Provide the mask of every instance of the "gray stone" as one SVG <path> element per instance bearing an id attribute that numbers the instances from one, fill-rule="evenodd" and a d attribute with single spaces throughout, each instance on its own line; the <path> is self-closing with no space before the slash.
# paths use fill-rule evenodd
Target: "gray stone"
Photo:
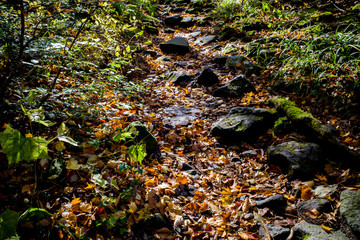
<path id="1" fill-rule="evenodd" d="M 285 227 L 272 225 L 273 224 L 266 224 L 266 226 L 273 240 L 282 240 L 286 239 L 289 235 L 290 233 L 290 229 Z M 267 239 L 266 231 L 265 230 L 263 224 L 259 231 L 259 235 L 261 239 Z"/>
<path id="2" fill-rule="evenodd" d="M 213 61 L 220 66 L 224 66 L 225 65 L 228 58 L 228 56 L 219 56 L 215 57 Z"/>
<path id="3" fill-rule="evenodd" d="M 179 26 L 187 28 L 185 27 L 191 27 L 195 25 L 196 21 L 194 18 L 187 16 L 189 17 L 185 17 L 180 21 Z"/>
<path id="4" fill-rule="evenodd" d="M 178 14 L 179 15 L 175 15 L 167 17 L 166 17 L 164 21 L 166 25 L 171 26 L 179 25 L 183 18 L 184 17 L 182 17 Z"/>
<path id="5" fill-rule="evenodd" d="M 184 71 L 174 71 L 169 74 L 168 77 L 169 82 L 171 82 L 177 85 L 184 87 L 190 83 L 190 82 L 194 77 L 186 72 Z"/>
<path id="6" fill-rule="evenodd" d="M 229 43 L 223 48 L 225 49 L 222 49 L 222 53 L 224 54 L 235 53 L 233 52 L 238 52 L 239 49 L 236 45 Z"/>
<path id="7" fill-rule="evenodd" d="M 358 238 L 360 238 L 360 191 L 347 189 L 342 192 L 340 196 L 341 205 L 340 208 L 340 212 L 341 216 L 345 219 L 347 224 L 351 229 L 354 235 Z"/>
<path id="8" fill-rule="evenodd" d="M 232 69 L 238 67 L 242 67 L 243 63 L 246 59 L 244 56 L 240 55 L 236 56 L 231 56 L 227 58 L 225 66 L 226 69 Z"/>
<path id="9" fill-rule="evenodd" d="M 323 212 L 327 212 L 329 211 L 331 207 L 331 203 L 329 200 L 325 199 L 320 199 L 316 198 L 310 200 L 301 202 L 296 205 L 298 211 L 303 212 L 314 209 L 321 213 Z"/>
<path id="10" fill-rule="evenodd" d="M 302 223 L 297 223 L 294 227 L 294 234 L 292 239 L 295 240 L 349 240 L 349 239 L 345 234 L 340 231 L 336 231 L 328 233 L 318 225 L 311 224 L 306 222 L 300 222 Z"/>
<path id="11" fill-rule="evenodd" d="M 197 39 L 194 44 L 197 45 L 202 46 L 212 43 L 216 38 L 216 36 L 214 35 L 207 35 L 203 36 Z"/>
<path id="12" fill-rule="evenodd" d="M 196 31 L 186 34 L 185 35 L 186 38 L 193 38 L 194 36 L 194 38 L 199 36 L 202 32 L 200 31 Z"/>
<path id="13" fill-rule="evenodd" d="M 219 97 L 232 97 L 230 98 L 238 97 L 242 97 L 245 93 L 250 92 L 255 92 L 256 90 L 253 84 L 247 80 L 245 76 L 243 75 L 239 75 L 232 80 L 228 83 L 214 90 L 215 91 L 211 94 L 214 96 Z"/>
<path id="14" fill-rule="evenodd" d="M 329 196 L 337 190 L 338 186 L 338 184 L 334 184 L 332 185 L 322 185 L 318 186 L 314 189 L 314 193 L 315 197 L 320 198 L 326 198 L 324 197 Z"/>
<path id="15" fill-rule="evenodd" d="M 240 154 L 242 157 L 249 158 L 255 157 L 259 154 L 254 150 L 247 150 L 249 151 L 245 151 Z"/>
<path id="16" fill-rule="evenodd" d="M 158 146 L 158 143 L 154 136 L 151 133 L 146 127 L 145 125 L 140 122 L 136 121 L 137 122 L 133 122 L 124 129 L 123 132 L 130 132 L 134 131 L 131 129 L 136 129 L 137 134 L 133 140 L 133 142 L 140 143 L 140 142 L 144 142 L 146 145 L 146 150 L 149 155 L 155 151 Z"/>
<path id="17" fill-rule="evenodd" d="M 161 56 L 157 58 L 156 61 L 171 61 L 172 60 L 171 57 L 167 56 Z"/>
<path id="18" fill-rule="evenodd" d="M 228 114 L 212 125 L 211 129 L 211 133 L 215 136 L 221 137 L 224 141 L 237 142 L 246 141 L 250 141 L 256 139 L 262 133 L 269 128 L 273 124 L 274 120 L 275 111 L 264 109 L 258 108 L 242 107 L 238 107 L 230 110 Z"/>
<path id="19" fill-rule="evenodd" d="M 259 208 L 263 208 L 276 209 L 283 208 L 287 205 L 287 201 L 286 200 L 283 196 L 282 194 L 277 194 L 262 200 L 257 200 L 256 202 L 256 206 Z"/>
<path id="20" fill-rule="evenodd" d="M 174 37 L 174 38 L 168 41 L 161 43 L 160 44 L 160 49 L 165 53 L 169 53 L 184 54 L 190 52 L 190 48 L 189 44 L 185 38 L 181 37 Z"/>
<path id="21" fill-rule="evenodd" d="M 248 77 L 252 75 L 253 74 L 258 75 L 256 76 L 260 76 L 260 75 L 262 68 L 258 65 L 249 61 L 244 61 L 243 64 L 243 68 L 244 74 Z"/>
<path id="22" fill-rule="evenodd" d="M 174 128 L 178 125 L 182 126 L 186 126 L 190 124 L 194 120 L 198 119 L 202 112 L 201 110 L 194 108 L 186 107 L 172 106 L 174 107 L 165 108 L 164 111 L 165 115 L 163 121 L 164 125 L 169 128 Z"/>
<path id="23" fill-rule="evenodd" d="M 305 143 L 290 141 L 274 146 L 268 147 L 268 158 L 269 164 L 279 166 L 282 171 L 287 174 L 291 178 L 309 179 L 315 174 L 320 167 L 323 162 L 321 156 L 321 150 L 318 144 L 312 143 Z"/>
<path id="24" fill-rule="evenodd" d="M 197 79 L 197 83 L 204 86 L 211 86 L 216 84 L 219 83 L 219 80 L 217 75 L 213 72 L 211 68 L 206 67 L 206 68 L 203 69 L 201 73 Z"/>
<path id="25" fill-rule="evenodd" d="M 159 30 L 154 26 L 152 26 L 146 25 L 144 29 L 146 33 L 151 34 L 158 34 L 159 32 Z"/>

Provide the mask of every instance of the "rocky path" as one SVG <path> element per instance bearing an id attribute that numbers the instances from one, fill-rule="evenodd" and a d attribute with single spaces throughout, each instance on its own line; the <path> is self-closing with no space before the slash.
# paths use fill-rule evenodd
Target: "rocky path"
<path id="1" fill-rule="evenodd" d="M 355 239 L 360 236 L 358 209 L 352 208 L 360 202 L 359 192 L 349 189 L 348 180 L 354 176 L 347 171 L 341 170 L 324 161 L 321 146 L 315 143 L 307 143 L 306 138 L 297 134 L 287 135 L 274 139 L 272 126 L 279 115 L 265 102 L 271 95 L 265 81 L 261 77 L 262 68 L 242 54 L 240 49 L 251 39 L 245 32 L 237 32 L 229 27 L 220 32 L 215 32 L 214 21 L 208 18 L 206 13 L 189 13 L 188 4 L 176 4 L 164 4 L 159 6 L 160 22 L 159 33 L 152 36 L 152 43 L 145 51 L 152 74 L 148 76 L 156 86 L 145 98 L 144 114 L 143 119 L 160 143 L 160 165 L 155 163 L 144 169 L 154 177 L 145 183 L 149 190 L 147 197 L 151 208 L 157 209 L 161 215 L 160 220 L 152 218 L 145 226 L 144 238 L 149 235 L 149 230 L 154 230 L 156 237 L 166 239 L 171 235 L 183 239 Z M 172 235 L 162 229 L 172 229 Z"/>

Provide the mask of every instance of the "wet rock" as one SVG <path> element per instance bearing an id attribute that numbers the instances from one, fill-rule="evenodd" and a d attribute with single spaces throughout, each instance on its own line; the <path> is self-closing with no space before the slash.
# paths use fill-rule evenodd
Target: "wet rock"
<path id="1" fill-rule="evenodd" d="M 197 79 L 197 83 L 204 86 L 211 86 L 216 84 L 220 82 L 219 81 L 218 76 L 213 72 L 214 71 L 210 68 L 207 67 L 203 69 L 201 73 Z"/>
<path id="2" fill-rule="evenodd" d="M 185 17 L 180 21 L 179 26 L 187 28 L 187 27 L 191 27 L 195 25 L 196 21 L 194 18 L 190 17 Z"/>
<path id="3" fill-rule="evenodd" d="M 174 38 L 168 41 L 161 43 L 160 44 L 160 49 L 165 53 L 169 53 L 184 54 L 190 52 L 190 48 L 189 44 L 185 38 L 181 37 L 174 37 Z"/>
<path id="4" fill-rule="evenodd" d="M 284 198 L 282 194 L 277 194 L 262 200 L 257 200 L 256 202 L 256 206 L 259 208 L 268 208 L 274 210 L 280 209 L 284 208 L 287 204 L 287 202 L 285 198 Z"/>
<path id="5" fill-rule="evenodd" d="M 225 66 L 226 69 L 232 69 L 238 67 L 242 67 L 243 63 L 246 59 L 244 56 L 240 55 L 236 56 L 231 56 L 227 58 Z"/>
<path id="6" fill-rule="evenodd" d="M 345 225 L 348 225 L 351 229 L 356 238 L 360 239 L 360 191 L 347 189 L 342 192 L 340 196 L 341 205 L 340 208 L 340 214 L 346 221 Z"/>
<path id="7" fill-rule="evenodd" d="M 186 72 L 184 71 L 174 71 L 169 74 L 168 77 L 169 82 L 171 82 L 177 85 L 179 85 L 183 87 L 187 86 L 190 82 L 191 81 L 192 81 L 194 77 Z"/>
<path id="8" fill-rule="evenodd" d="M 133 140 L 135 142 L 139 142 L 143 141 L 146 145 L 146 150 L 149 155 L 154 152 L 157 148 L 158 147 L 158 143 L 154 136 L 151 133 L 146 127 L 145 125 L 140 122 L 136 121 L 137 122 L 133 122 L 124 129 L 123 132 L 129 132 L 133 131 L 131 129 L 135 128 L 137 133 L 137 134 Z"/>
<path id="9" fill-rule="evenodd" d="M 171 57 L 167 56 L 162 56 L 158 58 L 157 57 L 156 61 L 171 61 L 172 60 Z"/>
<path id="10" fill-rule="evenodd" d="M 164 21 L 165 23 L 165 25 L 172 26 L 179 25 L 183 18 L 184 17 L 182 17 L 178 14 L 179 15 L 175 15 L 167 17 L 166 17 Z"/>
<path id="11" fill-rule="evenodd" d="M 196 40 L 194 44 L 197 45 L 202 46 L 212 43 L 216 38 L 216 36 L 214 35 L 208 35 L 201 37 Z"/>
<path id="12" fill-rule="evenodd" d="M 318 240 L 322 239 L 331 240 L 349 240 L 349 239 L 345 234 L 340 231 L 335 231 L 328 233 L 318 225 L 311 224 L 306 222 L 300 222 L 302 223 L 297 223 L 294 227 L 294 234 L 292 239 L 297 240 Z"/>
<path id="13" fill-rule="evenodd" d="M 275 226 L 271 224 L 266 224 L 266 226 L 273 240 L 282 240 L 286 239 L 289 235 L 290 233 L 290 229 L 285 227 L 279 226 Z M 263 226 L 262 226 L 259 231 L 260 238 L 263 239 L 267 239 L 266 231 L 265 230 Z"/>
<path id="14" fill-rule="evenodd" d="M 258 108 L 242 107 L 238 107 L 230 110 L 228 114 L 212 125 L 211 129 L 211 133 L 215 136 L 221 137 L 223 141 L 233 142 L 250 141 L 256 139 L 262 133 L 269 128 L 273 124 L 274 120 L 275 111 L 264 109 Z"/>
<path id="15" fill-rule="evenodd" d="M 296 205 L 298 211 L 301 212 L 305 212 L 306 210 L 310 210 L 314 209 L 321 213 L 323 212 L 327 212 L 329 211 L 331 207 L 331 203 L 329 200 L 325 199 L 322 199 L 317 198 L 310 200 L 301 202 Z"/>
<path id="16" fill-rule="evenodd" d="M 225 28 L 220 32 L 219 39 L 220 41 L 224 41 L 229 40 L 234 41 L 240 38 L 239 34 L 235 29 L 230 27 L 227 27 Z"/>
<path id="17" fill-rule="evenodd" d="M 284 173 L 288 174 L 290 178 L 308 179 L 312 177 L 315 172 L 319 169 L 322 163 L 321 152 L 320 146 L 314 143 L 305 143 L 290 141 L 274 146 L 268 147 L 268 158 L 269 164 L 279 166 Z"/>
<path id="18" fill-rule="evenodd" d="M 163 121 L 164 125 L 169 128 L 174 128 L 178 125 L 182 126 L 186 126 L 188 125 L 195 120 L 201 115 L 202 111 L 198 109 L 195 108 L 185 107 L 174 106 L 174 107 L 165 108 L 164 111 L 165 115 Z"/>
<path id="19" fill-rule="evenodd" d="M 250 92 L 255 92 L 256 90 L 253 84 L 247 80 L 245 76 L 243 75 L 239 75 L 232 80 L 228 83 L 214 90 L 215 91 L 211 94 L 214 96 L 219 97 L 229 97 L 233 98 L 238 97 L 242 97 L 245 93 Z"/>
<path id="20" fill-rule="evenodd" d="M 258 65 L 249 61 L 244 61 L 243 64 L 243 70 L 244 74 L 248 77 L 252 75 L 253 74 L 257 75 L 255 76 L 260 76 L 260 75 L 262 68 Z"/>

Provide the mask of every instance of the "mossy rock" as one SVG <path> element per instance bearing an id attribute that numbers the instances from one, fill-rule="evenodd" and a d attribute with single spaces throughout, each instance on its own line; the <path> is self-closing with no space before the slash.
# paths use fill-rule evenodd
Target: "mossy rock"
<path id="1" fill-rule="evenodd" d="M 340 196 L 341 205 L 340 208 L 340 213 L 342 217 L 346 220 L 346 225 L 349 225 L 353 233 L 356 237 L 358 240 L 360 237 L 360 191 L 347 189 L 342 192 Z"/>
<path id="2" fill-rule="evenodd" d="M 275 118 L 276 112 L 272 110 L 258 108 L 242 107 L 238 107 L 230 110 L 227 116 L 224 117 L 212 125 L 211 129 L 212 135 L 219 137 L 226 142 L 238 143 L 244 141 L 252 141 L 258 138 L 260 134 L 266 131 L 273 123 Z"/>

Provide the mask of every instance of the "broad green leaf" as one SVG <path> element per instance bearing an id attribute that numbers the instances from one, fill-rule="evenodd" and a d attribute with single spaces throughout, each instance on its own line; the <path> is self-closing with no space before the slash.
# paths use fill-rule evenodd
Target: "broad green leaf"
<path id="1" fill-rule="evenodd" d="M 6 130 L 2 133 L 0 133 L 0 143 L 3 148 L 3 152 L 7 155 L 9 165 L 15 164 L 23 160 L 27 161 L 36 160 L 42 158 L 48 158 L 48 150 L 47 146 L 49 142 L 45 139 L 38 137 L 27 138 L 23 137 L 19 131 L 10 127 L 10 125 L 7 125 Z"/>
<path id="2" fill-rule="evenodd" d="M 127 152 L 130 157 L 138 161 L 141 165 L 144 158 L 145 158 L 147 154 L 146 151 L 146 145 L 144 144 L 137 144 L 129 147 L 128 152 Z"/>
<path id="3" fill-rule="evenodd" d="M 71 144 L 71 145 L 79 147 L 80 145 L 75 140 L 68 136 L 69 130 L 66 126 L 64 121 L 57 130 L 57 138 L 61 141 Z"/>
<path id="4" fill-rule="evenodd" d="M 69 161 L 68 162 L 66 168 L 70 170 L 78 170 L 80 169 L 80 165 L 79 165 L 77 160 L 73 159 Z"/>
<path id="5" fill-rule="evenodd" d="M 121 140 L 125 141 L 127 139 L 133 139 L 134 137 L 132 133 L 130 132 L 121 132 L 117 134 L 113 137 L 114 142 L 115 141 L 117 142 L 119 141 L 123 141 Z"/>
<path id="6" fill-rule="evenodd" d="M 117 189 L 118 191 L 119 189 L 119 187 L 116 180 L 114 179 L 111 180 L 111 185 Z"/>
<path id="7" fill-rule="evenodd" d="M 20 214 L 20 213 L 7 209 L 0 215 L 0 239 L 7 239 L 11 237 L 16 235 L 16 231 L 18 222 L 18 218 Z"/>
<path id="8" fill-rule="evenodd" d="M 55 125 L 55 123 L 48 120 L 45 120 L 45 116 L 44 111 L 41 107 L 37 109 L 26 110 L 21 104 L 22 111 L 23 109 L 24 114 L 28 116 L 31 122 L 36 122 L 45 126 L 48 127 Z"/>
<path id="9" fill-rule="evenodd" d="M 91 181 L 92 182 L 101 187 L 105 188 L 108 183 L 107 181 L 103 179 L 101 174 L 92 174 Z"/>
<path id="10" fill-rule="evenodd" d="M 30 218 L 36 218 L 36 220 L 40 220 L 44 218 L 52 216 L 53 215 L 46 210 L 41 208 L 35 208 L 29 207 L 19 218 L 19 222 L 26 222 L 30 220 L 32 219 Z"/>

